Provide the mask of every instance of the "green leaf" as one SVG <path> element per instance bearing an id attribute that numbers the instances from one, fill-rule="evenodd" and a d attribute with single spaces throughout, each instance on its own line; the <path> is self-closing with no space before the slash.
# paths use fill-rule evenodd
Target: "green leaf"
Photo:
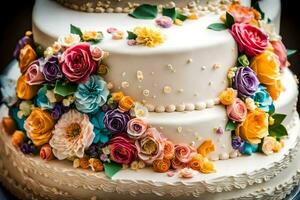
<path id="1" fill-rule="evenodd" d="M 239 64 L 243 66 L 244 67 L 246 67 L 250 65 L 250 63 L 246 55 L 244 54 L 240 56 L 239 55 L 238 60 Z"/>
<path id="2" fill-rule="evenodd" d="M 71 24 L 70 27 L 70 31 L 72 34 L 76 34 L 80 36 L 81 37 L 83 33 L 82 32 L 80 28 L 75 26 Z"/>
<path id="3" fill-rule="evenodd" d="M 261 15 L 262 21 L 265 17 L 265 14 L 261 9 L 258 1 L 257 1 L 251 6 L 258 11 Z"/>
<path id="4" fill-rule="evenodd" d="M 156 18 L 156 17 L 158 13 L 158 9 L 156 5 L 144 4 L 141 5 L 135 8 L 135 9 L 131 14 L 130 12 L 129 16 L 139 19 L 152 19 Z"/>
<path id="5" fill-rule="evenodd" d="M 163 16 L 168 16 L 169 17 L 174 21 L 175 20 L 177 15 L 176 10 L 176 8 L 174 7 L 172 8 L 163 8 L 162 13 Z"/>
<path id="6" fill-rule="evenodd" d="M 267 20 L 268 25 L 269 24 L 273 22 L 272 21 L 269 17 Z"/>
<path id="7" fill-rule="evenodd" d="M 128 34 L 127 39 L 130 40 L 134 40 L 138 37 L 137 36 L 134 32 L 128 31 L 127 32 Z"/>
<path id="8" fill-rule="evenodd" d="M 225 25 L 229 28 L 233 27 L 232 26 L 235 22 L 233 17 L 230 13 L 226 12 L 226 18 Z"/>
<path id="9" fill-rule="evenodd" d="M 104 163 L 104 171 L 106 175 L 110 178 L 111 178 L 118 172 L 122 169 L 122 165 L 112 162 L 108 163 Z"/>
<path id="10" fill-rule="evenodd" d="M 227 125 L 226 123 L 225 131 L 231 131 L 229 132 L 236 130 L 237 125 L 238 124 L 232 121 L 233 120 L 228 120 Z"/>
<path id="11" fill-rule="evenodd" d="M 279 125 L 283 122 L 286 117 L 286 115 L 284 114 L 280 114 L 276 113 L 272 115 L 272 117 L 274 120 L 274 124 L 270 126 L 273 127 L 278 126 Z"/>
<path id="12" fill-rule="evenodd" d="M 69 95 L 71 95 L 75 93 L 77 89 L 77 85 L 73 83 L 67 82 L 65 82 L 58 80 L 55 85 L 54 92 L 55 94 L 65 97 Z"/>
<path id="13" fill-rule="evenodd" d="M 44 50 L 42 46 L 38 44 L 35 44 L 36 48 L 35 50 L 38 57 L 44 57 Z"/>
<path id="14" fill-rule="evenodd" d="M 287 53 L 285 54 L 287 54 L 287 58 L 291 58 L 293 55 L 297 53 L 297 50 L 289 49 L 287 49 Z"/>
<path id="15" fill-rule="evenodd" d="M 227 28 L 227 26 L 225 24 L 221 23 L 212 23 L 214 24 L 210 24 L 207 28 L 215 31 L 220 31 L 228 29 Z"/>
<path id="16" fill-rule="evenodd" d="M 185 21 L 188 17 L 187 16 L 177 12 L 176 14 L 176 18 L 182 21 Z"/>
<path id="17" fill-rule="evenodd" d="M 281 124 L 279 125 L 278 125 L 274 127 L 270 127 L 269 130 L 269 135 L 277 138 L 278 139 L 279 139 L 284 136 L 288 135 L 288 133 L 285 127 Z"/>

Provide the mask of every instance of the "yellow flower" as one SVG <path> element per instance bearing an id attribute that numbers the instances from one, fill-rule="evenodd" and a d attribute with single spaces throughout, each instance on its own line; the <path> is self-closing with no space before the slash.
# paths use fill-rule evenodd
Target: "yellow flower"
<path id="1" fill-rule="evenodd" d="M 148 27 L 136 27 L 133 32 L 137 35 L 136 42 L 139 44 L 149 47 L 154 47 L 158 45 L 163 43 L 164 42 L 164 38 L 160 31 L 154 30 Z"/>
<path id="2" fill-rule="evenodd" d="M 265 137 L 263 143 L 262 147 L 262 151 L 267 155 L 268 155 L 279 152 L 283 146 L 281 142 L 277 141 L 276 138 L 269 136 L 267 137 Z"/>
<path id="3" fill-rule="evenodd" d="M 119 102 L 119 108 L 123 110 L 124 111 L 128 111 L 133 107 L 134 103 L 133 99 L 129 96 L 124 96 Z"/>
<path id="4" fill-rule="evenodd" d="M 32 99 L 37 93 L 39 86 L 35 85 L 28 85 L 26 80 L 26 76 L 25 75 L 21 75 L 23 76 L 20 76 L 17 82 L 16 90 L 17 96 L 19 99 L 28 100 Z"/>
<path id="5" fill-rule="evenodd" d="M 282 88 L 280 80 L 280 65 L 279 61 L 277 57 L 273 52 L 269 51 L 265 51 L 265 52 L 259 55 L 252 58 L 250 67 L 255 71 L 260 82 L 265 85 L 273 100 L 276 100 L 280 94 Z"/>
<path id="6" fill-rule="evenodd" d="M 235 99 L 237 95 L 237 91 L 232 88 L 228 88 L 219 95 L 220 101 L 223 105 L 230 105 L 234 102 L 234 98 Z"/>
<path id="7" fill-rule="evenodd" d="M 199 171 L 203 173 L 210 173 L 215 172 L 215 168 L 214 163 L 210 161 L 206 158 L 201 155 L 202 154 L 198 154 L 192 158 L 191 161 L 189 161 L 188 165 L 191 169 Z"/>
<path id="8" fill-rule="evenodd" d="M 52 135 L 52 130 L 54 127 L 54 121 L 50 114 L 46 111 L 43 110 L 39 108 L 34 108 L 29 116 L 26 120 L 24 126 L 25 130 L 26 130 L 28 135 L 33 142 L 36 146 L 40 146 L 46 143 L 48 143 Z"/>
<path id="9" fill-rule="evenodd" d="M 124 96 L 123 92 L 119 91 L 120 92 L 116 92 L 112 93 L 112 97 L 113 101 L 114 101 L 118 103 Z"/>
<path id="10" fill-rule="evenodd" d="M 205 141 L 199 146 L 197 150 L 198 154 L 200 154 L 205 157 L 210 153 L 214 151 L 215 149 L 215 147 L 212 141 L 213 140 L 207 140 Z"/>
<path id="11" fill-rule="evenodd" d="M 97 40 L 101 39 L 102 36 L 101 36 L 100 32 L 92 31 L 85 31 L 84 33 L 83 31 L 82 38 L 84 41 L 94 40 Z"/>
<path id="12" fill-rule="evenodd" d="M 33 48 L 28 44 L 21 49 L 19 57 L 19 65 L 21 72 L 21 73 L 25 73 L 30 63 L 37 59 L 37 55 Z"/>
<path id="13" fill-rule="evenodd" d="M 247 116 L 244 122 L 237 127 L 236 131 L 236 135 L 241 137 L 243 139 L 252 144 L 258 144 L 260 143 L 262 138 L 266 137 L 268 134 L 268 114 L 263 111 L 259 109 L 255 109 L 254 111 L 248 112 Z"/>

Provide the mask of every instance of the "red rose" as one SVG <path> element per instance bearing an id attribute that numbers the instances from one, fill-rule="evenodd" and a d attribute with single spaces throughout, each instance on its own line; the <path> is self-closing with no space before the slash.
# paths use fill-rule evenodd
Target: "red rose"
<path id="1" fill-rule="evenodd" d="M 267 35 L 261 30 L 253 25 L 245 24 L 242 23 L 240 24 L 237 23 L 233 25 L 231 30 L 230 31 L 230 32 L 234 38 L 237 43 L 240 53 L 244 53 L 248 56 L 252 57 L 262 53 L 264 51 L 265 51 L 268 45 Z"/>
<path id="2" fill-rule="evenodd" d="M 287 51 L 284 45 L 281 40 L 277 40 L 275 41 L 271 41 L 272 46 L 274 49 L 274 53 L 278 56 L 280 63 L 280 68 L 283 69 L 289 66 L 290 64 L 287 59 L 287 54 L 286 56 Z"/>
<path id="3" fill-rule="evenodd" d="M 108 146 L 110 150 L 110 152 L 111 160 L 112 160 L 117 163 L 124 164 L 129 164 L 137 158 L 137 150 L 134 144 L 133 144 L 128 136 L 124 134 L 118 134 L 109 141 Z"/>
<path id="4" fill-rule="evenodd" d="M 82 83 L 86 82 L 91 74 L 95 72 L 97 67 L 97 63 L 92 57 L 90 50 L 90 45 L 87 43 L 79 43 L 67 49 L 66 50 L 62 55 L 62 71 L 69 81 L 78 83 Z"/>

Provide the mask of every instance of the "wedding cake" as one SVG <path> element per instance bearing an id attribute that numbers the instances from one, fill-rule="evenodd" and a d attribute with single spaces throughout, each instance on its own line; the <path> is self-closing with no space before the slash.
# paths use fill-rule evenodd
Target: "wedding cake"
<path id="1" fill-rule="evenodd" d="M 2 98 L 0 146 L 0 178 L 4 186 L 21 199 L 209 199 L 284 199 L 300 181 L 299 133 L 300 125 L 296 108 L 298 93 L 298 80 L 289 69 L 288 58 L 297 51 L 285 48 L 278 33 L 280 21 L 280 0 L 249 1 L 227 0 L 168 1 L 136 0 L 129 1 L 121 0 L 37 0 L 33 10 L 32 31 L 27 31 L 24 37 L 20 39 L 14 52 L 15 59 L 0 78 Z"/>

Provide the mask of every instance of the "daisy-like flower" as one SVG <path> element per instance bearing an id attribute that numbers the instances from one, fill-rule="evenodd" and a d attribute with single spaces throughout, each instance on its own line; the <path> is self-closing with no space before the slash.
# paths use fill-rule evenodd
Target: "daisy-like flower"
<path id="1" fill-rule="evenodd" d="M 83 114 L 75 110 L 71 110 L 64 114 L 60 119 L 56 125 L 53 131 L 53 136 L 49 143 L 53 149 L 54 156 L 61 160 L 68 158 L 77 157 L 82 158 L 84 155 L 84 150 L 88 148 L 92 143 L 95 136 L 93 130 L 93 126 L 89 120 L 89 117 L 85 114 Z"/>

